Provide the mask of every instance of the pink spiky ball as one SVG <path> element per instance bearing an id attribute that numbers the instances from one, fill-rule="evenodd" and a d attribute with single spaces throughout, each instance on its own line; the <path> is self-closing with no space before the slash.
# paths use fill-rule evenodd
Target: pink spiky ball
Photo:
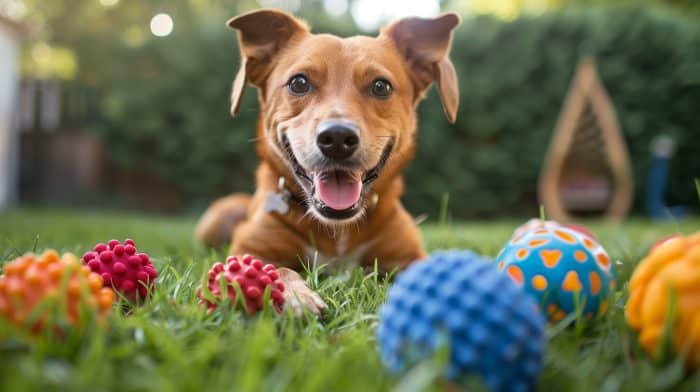
<path id="1" fill-rule="evenodd" d="M 209 269 L 207 287 L 210 293 L 218 300 L 222 299 L 224 291 L 220 283 L 223 279 L 226 283 L 226 294 L 232 303 L 236 304 L 236 290 L 234 283 L 238 284 L 243 295 L 247 314 L 255 314 L 263 309 L 265 289 L 270 288 L 270 300 L 275 310 L 279 313 L 284 303 L 283 293 L 285 289 L 284 285 L 279 279 L 279 273 L 273 264 L 266 264 L 250 255 L 239 256 L 229 256 L 225 263 L 217 262 Z M 202 306 L 206 306 L 209 311 L 213 311 L 218 304 L 209 300 L 204 296 L 200 287 L 196 292 Z"/>
<path id="2" fill-rule="evenodd" d="M 149 257 L 146 253 L 138 253 L 133 240 L 127 238 L 122 245 L 118 240 L 112 239 L 107 244 L 101 243 L 97 244 L 93 250 L 84 254 L 82 260 L 91 270 L 102 276 L 105 287 L 110 287 L 117 293 L 122 295 L 131 302 L 147 299 L 153 288 L 158 274 Z"/>

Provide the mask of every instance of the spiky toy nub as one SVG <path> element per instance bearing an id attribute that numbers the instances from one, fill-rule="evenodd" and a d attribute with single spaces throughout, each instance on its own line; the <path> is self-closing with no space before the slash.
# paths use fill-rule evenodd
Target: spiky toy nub
<path id="1" fill-rule="evenodd" d="M 266 264 L 250 255 L 240 256 L 228 256 L 225 264 L 218 262 L 213 265 L 208 274 L 207 289 L 218 300 L 223 299 L 224 291 L 234 305 L 236 301 L 236 289 L 233 283 L 237 283 L 244 298 L 245 307 L 248 314 L 253 314 L 263 309 L 265 289 L 270 288 L 270 299 L 275 310 L 280 313 L 284 300 L 283 293 L 285 289 L 284 285 L 279 279 L 279 273 L 273 264 Z M 204 305 L 211 311 L 217 307 L 217 303 L 206 298 L 200 287 L 197 291 L 197 295 L 200 299 L 200 305 Z M 223 280 L 226 284 L 225 290 L 219 283 Z"/>
<path id="2" fill-rule="evenodd" d="M 84 319 L 85 311 L 92 311 L 98 316 L 98 320 L 102 319 L 112 306 L 114 294 L 111 290 L 103 287 L 102 278 L 85 267 L 84 268 L 73 254 L 65 254 L 60 258 L 55 250 L 48 250 L 41 255 L 27 254 L 5 264 L 0 279 L 0 317 L 4 317 L 14 324 L 20 326 L 30 322 L 29 328 L 34 332 L 40 332 L 51 320 L 51 311 L 66 311 L 65 317 L 70 325 L 77 325 Z M 37 309 L 47 300 L 55 300 L 57 304 L 50 304 L 41 310 Z M 35 317 L 31 322 L 30 317 Z"/>
<path id="3" fill-rule="evenodd" d="M 130 301 L 145 300 L 153 289 L 158 274 L 149 257 L 146 253 L 137 253 L 134 241 L 130 239 L 126 239 L 123 244 L 114 239 L 106 244 L 102 243 L 95 245 L 94 250 L 84 254 L 81 260 L 94 272 L 100 274 L 104 282 L 105 287 L 110 287 Z"/>
<path id="4" fill-rule="evenodd" d="M 494 264 L 466 250 L 433 253 L 427 261 L 415 263 L 399 275 L 388 293 L 388 299 L 381 308 L 377 336 L 383 361 L 391 371 L 399 372 L 431 356 L 442 346 L 449 348 L 449 360 L 445 374 L 448 379 L 459 381 L 470 375 L 480 376 L 485 385 L 492 391 L 526 391 L 534 389 L 535 380 L 541 368 L 545 341 L 544 336 L 545 321 L 534 300 L 527 296 L 503 274 L 498 273 Z"/>

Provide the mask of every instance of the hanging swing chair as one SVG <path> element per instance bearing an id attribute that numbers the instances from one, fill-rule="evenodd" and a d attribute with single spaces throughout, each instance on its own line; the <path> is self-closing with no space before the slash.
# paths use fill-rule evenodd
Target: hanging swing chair
<path id="1" fill-rule="evenodd" d="M 550 144 L 539 181 L 539 198 L 550 218 L 561 221 L 570 221 L 574 217 L 592 217 L 601 216 L 613 220 L 623 219 L 627 214 L 631 205 L 633 194 L 633 183 L 628 152 L 611 102 L 597 74 L 595 61 L 587 56 L 580 61 Z"/>

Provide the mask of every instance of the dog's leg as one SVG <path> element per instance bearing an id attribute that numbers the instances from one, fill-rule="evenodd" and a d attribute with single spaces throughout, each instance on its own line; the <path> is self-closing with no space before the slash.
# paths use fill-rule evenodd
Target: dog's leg
<path id="1" fill-rule="evenodd" d="M 309 288 L 305 281 L 296 271 L 283 267 L 278 269 L 281 279 L 285 286 L 284 296 L 285 298 L 285 307 L 290 307 L 295 315 L 299 317 L 303 315 L 305 309 L 311 313 L 317 315 L 321 313 L 327 309 L 327 305 L 318 294 Z"/>
<path id="2" fill-rule="evenodd" d="M 243 194 L 234 194 L 217 200 L 207 209 L 198 222 L 195 232 L 195 238 L 200 242 L 210 247 L 218 247 L 226 245 L 230 243 L 234 228 L 246 219 L 248 207 L 251 199 L 250 196 Z"/>
<path id="3" fill-rule="evenodd" d="M 288 225 L 282 224 L 269 213 L 261 209 L 256 211 L 254 206 L 252 216 L 236 228 L 230 254 L 250 254 L 265 261 L 277 265 L 280 277 L 285 286 L 285 307 L 290 306 L 296 316 L 302 316 L 305 309 L 316 316 L 328 308 L 319 295 L 309 288 L 304 279 L 291 268 L 301 268 L 300 258 L 305 254 L 305 250 L 309 245 L 303 236 L 291 229 Z"/>
<path id="4" fill-rule="evenodd" d="M 362 265 L 369 267 L 373 266 L 376 259 L 379 264 L 380 269 L 384 271 L 390 271 L 395 268 L 401 270 L 405 268 L 413 262 L 425 259 L 427 255 L 423 247 L 421 235 L 412 217 L 400 206 L 398 206 L 398 211 L 387 220 L 383 221 L 381 226 L 373 235 L 372 246 L 363 254 Z"/>

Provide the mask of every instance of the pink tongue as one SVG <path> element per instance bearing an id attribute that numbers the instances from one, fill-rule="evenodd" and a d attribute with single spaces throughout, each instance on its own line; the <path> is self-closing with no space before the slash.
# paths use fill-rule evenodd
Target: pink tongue
<path id="1" fill-rule="evenodd" d="M 327 206 L 335 210 L 344 210 L 349 208 L 356 204 L 359 200 L 362 188 L 362 182 L 359 175 L 354 173 L 336 171 L 336 172 L 317 174 L 314 178 L 315 185 L 319 199 Z"/>

